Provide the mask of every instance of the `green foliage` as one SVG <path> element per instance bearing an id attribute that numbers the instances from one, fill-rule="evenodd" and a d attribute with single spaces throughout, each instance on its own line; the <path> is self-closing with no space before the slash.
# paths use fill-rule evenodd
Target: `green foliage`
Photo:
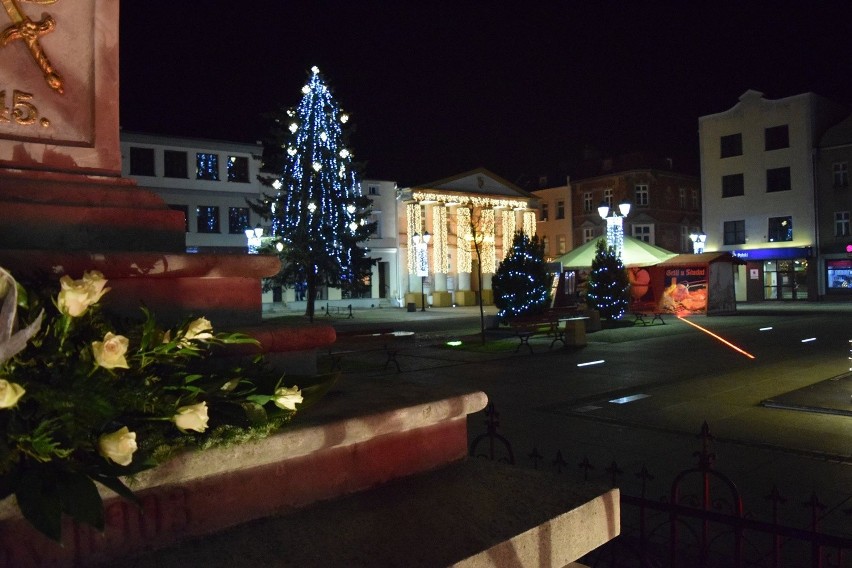
<path id="1" fill-rule="evenodd" d="M 550 279 L 546 267 L 543 242 L 536 236 L 531 239 L 521 231 L 514 235 L 512 248 L 497 270 L 492 280 L 495 304 L 498 309 L 498 317 L 504 320 L 521 315 L 541 312 L 549 305 Z"/>
<path id="2" fill-rule="evenodd" d="M 108 289 L 102 275 L 91 271 L 78 281 L 63 276 L 61 290 L 33 287 L 25 289 L 0 267 L 0 498 L 15 495 L 23 515 L 33 526 L 54 540 L 61 540 L 61 516 L 65 514 L 102 530 L 103 505 L 95 483 L 100 483 L 129 499 L 135 498 L 121 479 L 153 467 L 184 449 L 203 448 L 266 436 L 289 421 L 296 411 L 279 407 L 276 392 L 284 378 L 272 371 L 260 356 L 234 365 L 210 356 L 229 345 L 257 342 L 250 337 L 235 333 L 214 333 L 206 318 L 190 319 L 168 330 L 160 329 L 151 313 L 143 308 L 140 320 L 108 319 L 96 303 Z M 316 401 L 313 392 L 305 401 Z"/>
<path id="3" fill-rule="evenodd" d="M 598 310 L 602 318 L 612 320 L 622 318 L 628 307 L 629 279 L 623 263 L 612 246 L 607 246 L 605 240 L 601 239 L 597 242 L 595 259 L 593 259 L 586 298 L 586 303 L 590 308 Z"/>

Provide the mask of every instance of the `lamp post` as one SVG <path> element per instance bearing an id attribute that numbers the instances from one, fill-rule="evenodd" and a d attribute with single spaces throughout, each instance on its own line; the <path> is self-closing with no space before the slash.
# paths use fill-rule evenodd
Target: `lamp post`
<path id="1" fill-rule="evenodd" d="M 693 244 L 693 254 L 700 254 L 704 252 L 705 243 L 706 241 L 707 235 L 702 232 L 689 234 L 689 236 Z"/>
<path id="2" fill-rule="evenodd" d="M 620 257 L 623 249 L 624 237 L 623 220 L 629 213 L 631 208 L 631 204 L 628 200 L 624 200 L 619 204 L 617 209 L 611 208 L 606 202 L 602 202 L 598 208 L 598 212 L 601 218 L 605 220 L 607 225 L 606 240 L 607 244 L 615 249 L 616 255 Z"/>
<path id="3" fill-rule="evenodd" d="M 422 304 L 421 311 L 425 313 L 425 281 L 428 275 L 428 259 L 427 246 L 432 236 L 425 230 L 422 236 L 418 233 L 415 233 L 412 238 L 414 243 L 417 255 L 417 273 L 421 278 L 421 292 Z"/>
<path id="4" fill-rule="evenodd" d="M 263 234 L 263 230 L 259 223 L 254 229 L 250 228 L 245 229 L 244 233 L 245 233 L 248 243 L 248 254 L 257 254 L 261 244 L 261 238 Z"/>

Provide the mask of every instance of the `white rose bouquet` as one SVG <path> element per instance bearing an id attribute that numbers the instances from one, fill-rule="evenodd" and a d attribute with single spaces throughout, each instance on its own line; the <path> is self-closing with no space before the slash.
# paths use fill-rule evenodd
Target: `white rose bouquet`
<path id="1" fill-rule="evenodd" d="M 215 333 L 211 322 L 201 316 L 167 330 L 159 329 L 151 313 L 142 309 L 140 321 L 110 320 L 102 311 L 98 301 L 110 290 L 102 274 L 92 270 L 77 280 L 65 275 L 50 289 L 26 288 L 0 267 L 0 500 L 14 495 L 24 517 L 47 536 L 60 541 L 62 513 L 101 529 L 104 525 L 103 506 L 95 481 L 130 499 L 136 499 L 121 478 L 155 466 L 183 448 L 203 448 L 266 436 L 291 419 L 298 408 L 322 395 L 323 387 L 304 397 L 300 388 L 282 386 L 282 377 L 271 372 L 260 357 L 229 365 L 215 357 L 214 349 L 230 344 L 257 342 L 244 334 Z"/>

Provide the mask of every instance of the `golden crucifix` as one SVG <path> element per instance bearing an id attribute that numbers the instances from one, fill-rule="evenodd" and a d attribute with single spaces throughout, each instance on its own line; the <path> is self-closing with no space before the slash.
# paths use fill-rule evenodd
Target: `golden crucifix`
<path id="1" fill-rule="evenodd" d="M 51 15 L 43 12 L 41 21 L 34 22 L 22 12 L 16 0 L 0 0 L 6 12 L 13 23 L 0 33 L 0 47 L 4 47 L 14 40 L 19 40 L 23 41 L 42 72 L 47 84 L 60 95 L 64 92 L 63 79 L 51 64 L 39 42 L 40 36 L 50 32 L 55 29 L 56 25 L 55 21 Z M 38 4 L 52 4 L 58 0 L 23 0 Z"/>

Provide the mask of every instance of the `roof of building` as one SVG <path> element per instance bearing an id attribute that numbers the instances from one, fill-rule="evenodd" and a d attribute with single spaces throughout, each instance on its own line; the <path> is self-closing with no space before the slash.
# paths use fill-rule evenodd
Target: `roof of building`
<path id="1" fill-rule="evenodd" d="M 852 115 L 849 116 L 837 124 L 827 130 L 820 140 L 819 147 L 824 148 L 845 145 L 852 143 Z"/>
<path id="2" fill-rule="evenodd" d="M 426 190 L 424 189 L 470 194 L 477 194 L 491 196 L 500 196 L 529 199 L 536 197 L 518 186 L 484 168 L 478 168 L 445 179 L 423 184 L 418 184 L 410 189 L 415 190 Z"/>

